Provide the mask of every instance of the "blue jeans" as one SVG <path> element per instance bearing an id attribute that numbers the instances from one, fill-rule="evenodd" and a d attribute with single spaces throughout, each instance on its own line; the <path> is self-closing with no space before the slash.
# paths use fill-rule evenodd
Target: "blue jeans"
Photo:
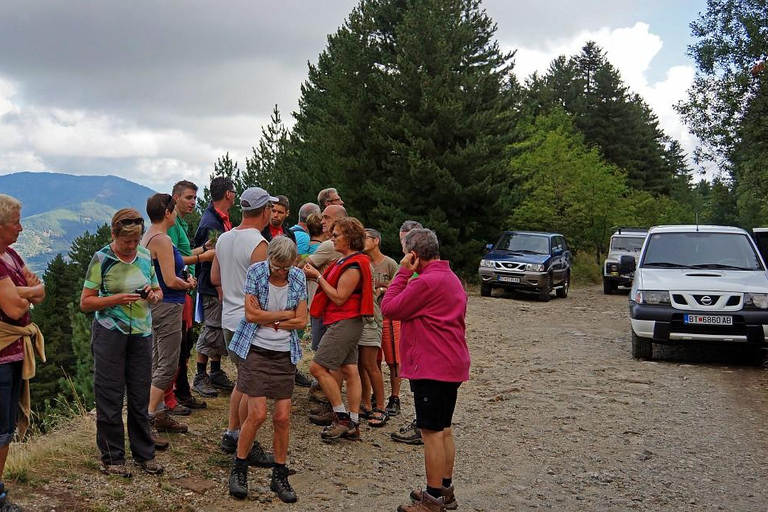
<path id="1" fill-rule="evenodd" d="M 22 378 L 22 361 L 0 364 L 0 447 L 7 446 L 12 441 L 15 430 L 20 397 Z"/>

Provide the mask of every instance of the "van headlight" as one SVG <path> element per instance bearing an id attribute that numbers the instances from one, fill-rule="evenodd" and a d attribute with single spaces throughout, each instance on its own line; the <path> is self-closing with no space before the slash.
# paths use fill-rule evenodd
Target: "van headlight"
<path id="1" fill-rule="evenodd" d="M 639 304 L 654 305 L 670 305 L 670 295 L 668 291 L 644 290 L 636 290 L 634 297 L 634 301 Z"/>
<path id="2" fill-rule="evenodd" d="M 489 260 L 481 259 L 480 263 L 480 267 L 486 267 L 493 268 L 494 266 L 494 262 L 491 260 Z"/>
<path id="3" fill-rule="evenodd" d="M 542 272 L 545 270 L 545 266 L 542 264 L 526 264 L 526 268 L 525 266 L 526 271 L 529 271 Z"/>
<path id="4" fill-rule="evenodd" d="M 753 306 L 760 309 L 768 309 L 768 294 L 758 293 L 746 293 L 745 296 L 745 304 Z"/>

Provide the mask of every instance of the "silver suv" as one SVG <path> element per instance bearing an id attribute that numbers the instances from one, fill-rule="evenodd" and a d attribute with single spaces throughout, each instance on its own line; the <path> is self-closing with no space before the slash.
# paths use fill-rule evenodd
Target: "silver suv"
<path id="1" fill-rule="evenodd" d="M 723 342 L 748 344 L 757 348 L 765 348 L 768 335 L 768 277 L 764 261 L 755 243 L 746 231 L 734 227 L 682 225 L 653 227 L 649 232 L 642 250 L 629 300 L 633 358 L 652 359 L 654 343 L 675 345 L 689 343 Z"/>
<path id="2" fill-rule="evenodd" d="M 609 295 L 620 286 L 631 287 L 634 275 L 634 270 L 639 260 L 640 251 L 645 240 L 648 230 L 644 228 L 615 228 L 616 230 L 611 237 L 609 251 L 603 266 L 603 293 Z M 625 258 L 622 262 L 622 256 L 628 256 L 632 259 Z"/>

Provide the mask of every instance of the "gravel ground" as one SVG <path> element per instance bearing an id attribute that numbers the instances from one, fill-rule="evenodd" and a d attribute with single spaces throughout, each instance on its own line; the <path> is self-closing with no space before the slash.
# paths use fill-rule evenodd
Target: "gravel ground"
<path id="1" fill-rule="evenodd" d="M 678 350 L 664 351 L 662 361 L 641 362 L 631 359 L 626 294 L 604 296 L 598 288 L 572 289 L 569 298 L 540 303 L 527 296 L 470 297 L 466 332 L 472 353 L 471 381 L 460 388 L 455 424 L 458 452 L 454 478 L 460 511 L 558 510 L 768 510 L 768 490 L 760 481 L 768 472 L 766 432 L 768 422 L 765 373 L 762 368 L 742 365 L 737 351 L 720 351 L 716 354 Z M 306 393 L 296 388 L 289 465 L 298 472 L 290 479 L 300 498 L 296 505 L 281 504 L 269 490 L 269 470 L 251 468 L 249 478 L 250 496 L 242 503 L 228 497 L 226 484 L 231 459 L 216 449 L 225 422 L 227 399 L 212 399 L 209 410 L 190 417 L 190 434 L 173 437 L 172 449 L 157 456 L 168 468 L 161 478 L 137 474 L 129 481 L 98 475 L 92 462 L 72 461 L 65 472 L 37 474 L 31 469 L 32 484 L 16 486 L 15 498 L 29 510 L 345 510 L 393 510 L 406 499 L 411 487 L 424 484 L 422 449 L 390 442 L 389 434 L 408 422 L 412 408 L 409 393 L 403 393 L 403 414 L 381 429 L 364 428 L 362 442 L 328 445 L 319 441 L 319 428 L 308 423 Z M 267 428 L 258 437 L 267 445 L 270 432 Z"/>

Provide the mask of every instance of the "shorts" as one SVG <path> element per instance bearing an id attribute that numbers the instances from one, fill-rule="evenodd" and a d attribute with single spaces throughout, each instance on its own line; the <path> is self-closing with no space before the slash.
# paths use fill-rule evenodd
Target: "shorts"
<path id="1" fill-rule="evenodd" d="M 356 318 L 341 320 L 328 325 L 314 358 L 314 362 L 331 371 L 336 370 L 345 365 L 358 365 L 358 344 L 363 328 L 362 317 Z"/>
<path id="2" fill-rule="evenodd" d="M 196 346 L 197 353 L 210 357 L 219 357 L 227 355 L 227 349 L 225 344 L 221 325 L 222 305 L 217 297 L 208 295 L 200 295 L 203 308 L 204 323 L 198 338 Z"/>
<path id="3" fill-rule="evenodd" d="M 384 318 L 382 332 L 382 349 L 379 354 L 379 363 L 383 358 L 388 366 L 395 366 L 400 364 L 400 354 L 399 350 L 401 322 Z"/>
<path id="4" fill-rule="evenodd" d="M 359 347 L 360 346 L 380 348 L 382 341 L 382 325 L 380 321 L 373 318 L 363 320 L 363 330 L 358 342 Z"/>
<path id="5" fill-rule="evenodd" d="M 8 363 L 0 364 L 0 448 L 7 446 L 13 439 L 16 426 L 21 391 L 22 379 L 22 371 L 23 361 L 17 361 Z"/>
<path id="6" fill-rule="evenodd" d="M 252 345 L 247 357 L 240 365 L 238 369 L 238 377 L 236 385 L 237 390 L 251 397 L 264 397 L 278 400 L 291 398 L 294 390 L 296 366 L 291 363 L 290 351 L 280 352 L 266 349 Z"/>
<path id="7" fill-rule="evenodd" d="M 179 355 L 181 350 L 182 334 L 182 316 L 184 305 L 167 302 L 160 302 L 151 306 L 153 335 L 152 350 L 152 386 L 161 389 L 166 389 L 174 382 L 179 365 Z"/>
<path id="8" fill-rule="evenodd" d="M 410 386 L 414 396 L 414 403 L 416 411 L 416 427 L 434 431 L 442 431 L 446 428 L 450 428 L 457 399 L 457 393 L 461 382 L 448 382 L 425 379 L 410 380 Z"/>
<path id="9" fill-rule="evenodd" d="M 240 364 L 244 361 L 241 357 L 228 348 L 231 341 L 234 336 L 234 332 L 222 327 L 225 343 L 227 347 L 227 351 L 231 361 L 232 361 L 238 371 Z"/>

